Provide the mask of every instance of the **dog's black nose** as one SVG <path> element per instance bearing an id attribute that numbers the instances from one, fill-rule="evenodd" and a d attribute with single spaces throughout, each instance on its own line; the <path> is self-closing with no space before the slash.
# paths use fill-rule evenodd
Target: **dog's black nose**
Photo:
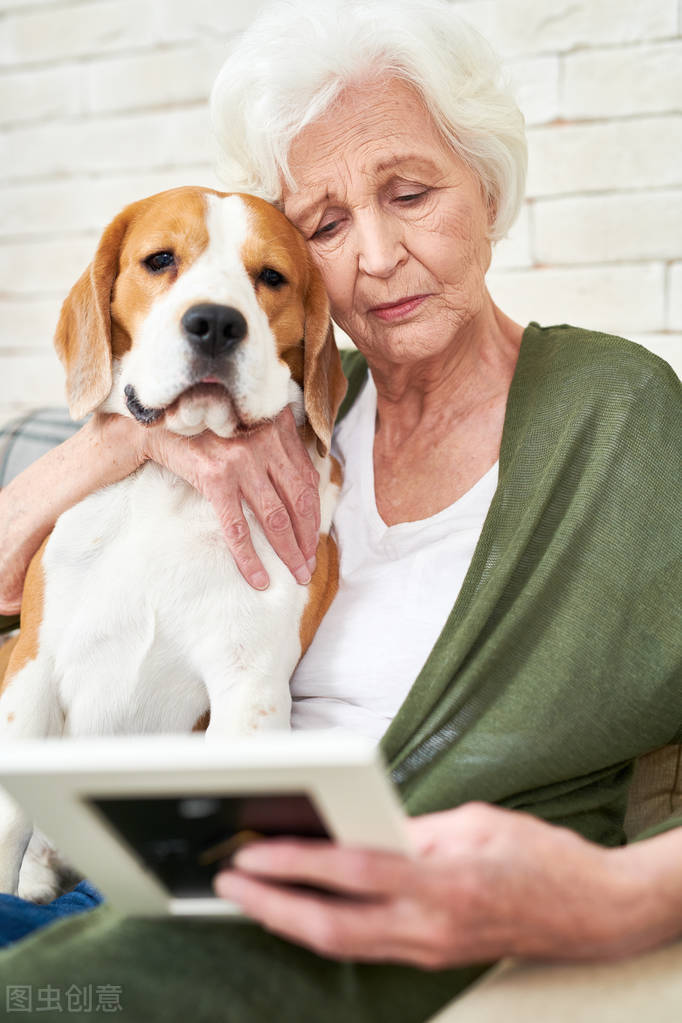
<path id="1" fill-rule="evenodd" d="M 245 337 L 247 332 L 247 324 L 245 318 L 237 309 L 219 304 L 205 303 L 191 306 L 183 316 L 181 321 L 184 332 L 191 344 L 203 354 L 213 357 L 226 353 Z"/>

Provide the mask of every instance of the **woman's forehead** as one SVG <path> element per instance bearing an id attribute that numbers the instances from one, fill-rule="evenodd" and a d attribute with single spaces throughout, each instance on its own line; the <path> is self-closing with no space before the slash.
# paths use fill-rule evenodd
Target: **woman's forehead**
<path id="1" fill-rule="evenodd" d="M 390 146 L 397 137 L 405 144 L 418 151 L 425 135 L 438 131 L 421 98 L 414 88 L 401 80 L 393 78 L 379 83 L 358 84 L 345 89 L 323 115 L 303 129 L 293 141 L 289 150 L 289 165 L 304 172 L 306 167 L 320 159 L 337 156 L 350 148 L 367 148 L 369 157 L 376 147 Z"/>
<path id="2" fill-rule="evenodd" d="M 342 188 L 345 180 L 353 175 L 374 180 L 399 169 L 403 173 L 432 171 L 457 158 L 445 141 L 419 95 L 410 84 L 398 79 L 390 79 L 377 85 L 355 86 L 342 93 L 327 113 L 304 129 L 294 140 L 288 153 L 288 165 L 295 183 L 293 189 L 284 183 L 282 196 L 289 216 L 301 217 L 310 204 L 323 200 L 331 188 Z"/>

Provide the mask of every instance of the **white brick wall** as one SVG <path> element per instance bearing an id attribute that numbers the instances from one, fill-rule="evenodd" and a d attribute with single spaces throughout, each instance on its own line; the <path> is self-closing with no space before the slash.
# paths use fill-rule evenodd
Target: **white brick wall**
<path id="1" fill-rule="evenodd" d="M 50 347 L 61 299 L 87 262 L 102 226 L 129 200 L 181 183 L 217 184 L 211 168 L 206 98 L 231 36 L 250 21 L 264 0 L 0 0 L 0 420 L 35 403 L 63 402 L 62 371 Z M 489 279 L 492 293 L 506 311 L 520 321 L 571 322 L 627 335 L 665 356 L 682 371 L 682 2 L 669 0 L 452 0 L 461 14 L 478 26 L 502 54 L 528 123 L 530 159 L 527 201 L 509 238 L 498 245 Z"/>

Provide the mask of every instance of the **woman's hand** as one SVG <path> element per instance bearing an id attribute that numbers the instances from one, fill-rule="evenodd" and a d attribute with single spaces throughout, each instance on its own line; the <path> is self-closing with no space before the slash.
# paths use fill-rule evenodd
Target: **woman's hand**
<path id="1" fill-rule="evenodd" d="M 514 955 L 559 959 L 613 958 L 641 950 L 682 932 L 679 893 L 673 910 L 666 902 L 667 924 L 661 918 L 659 875 L 642 861 L 645 846 L 658 847 L 659 867 L 664 839 L 670 870 L 679 870 L 682 834 L 671 833 L 629 849 L 610 850 L 591 844 L 570 831 L 549 825 L 528 815 L 479 804 L 469 804 L 458 809 L 411 819 L 408 824 L 415 849 L 414 857 L 344 848 L 326 842 L 283 840 L 253 843 L 236 854 L 234 868 L 216 875 L 215 893 L 238 903 L 246 913 L 272 931 L 330 958 L 403 962 L 431 970 Z M 333 898 L 272 886 L 272 881 L 307 883 L 334 890 Z"/>
<path id="2" fill-rule="evenodd" d="M 242 507 L 242 498 L 255 514 L 275 552 L 301 584 L 308 583 L 314 570 L 320 524 L 319 477 L 299 436 L 291 410 L 287 406 L 274 420 L 243 436 L 225 440 L 207 431 L 194 438 L 184 438 L 157 427 L 146 428 L 141 437 L 143 457 L 159 463 L 184 479 L 208 499 L 218 515 L 227 544 L 242 575 L 254 587 L 260 590 L 268 586 L 269 579 L 255 551 Z"/>

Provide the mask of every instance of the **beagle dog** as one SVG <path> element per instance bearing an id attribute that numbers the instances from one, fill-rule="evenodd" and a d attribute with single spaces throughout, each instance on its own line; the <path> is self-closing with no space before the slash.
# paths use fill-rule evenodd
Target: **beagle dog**
<path id="1" fill-rule="evenodd" d="M 275 207 L 255 197 L 185 186 L 127 206 L 105 230 L 92 262 L 65 300 L 54 340 L 66 372 L 69 409 L 74 420 L 96 411 L 129 416 L 191 438 L 208 429 L 225 439 L 247 431 L 290 406 L 320 478 L 321 530 L 315 574 L 307 588 L 299 585 L 271 548 L 249 508 L 244 506 L 254 545 L 271 579 L 267 591 L 255 591 L 243 580 L 226 545 L 214 509 L 197 491 L 158 464 L 147 463 L 125 480 L 99 490 L 62 515 L 30 565 L 24 591 L 20 633 L 0 689 L 0 741 L 53 736 L 190 732 L 199 729 L 220 740 L 269 728 L 289 728 L 289 679 L 337 590 L 338 560 L 329 529 L 340 482 L 340 470 L 329 454 L 333 425 L 346 385 L 333 336 L 325 289 L 301 235 Z M 32 828 L 12 801 L 0 793 L 0 890 L 42 901 L 53 897 L 57 884 L 52 853 L 37 833 L 19 876 Z"/>

